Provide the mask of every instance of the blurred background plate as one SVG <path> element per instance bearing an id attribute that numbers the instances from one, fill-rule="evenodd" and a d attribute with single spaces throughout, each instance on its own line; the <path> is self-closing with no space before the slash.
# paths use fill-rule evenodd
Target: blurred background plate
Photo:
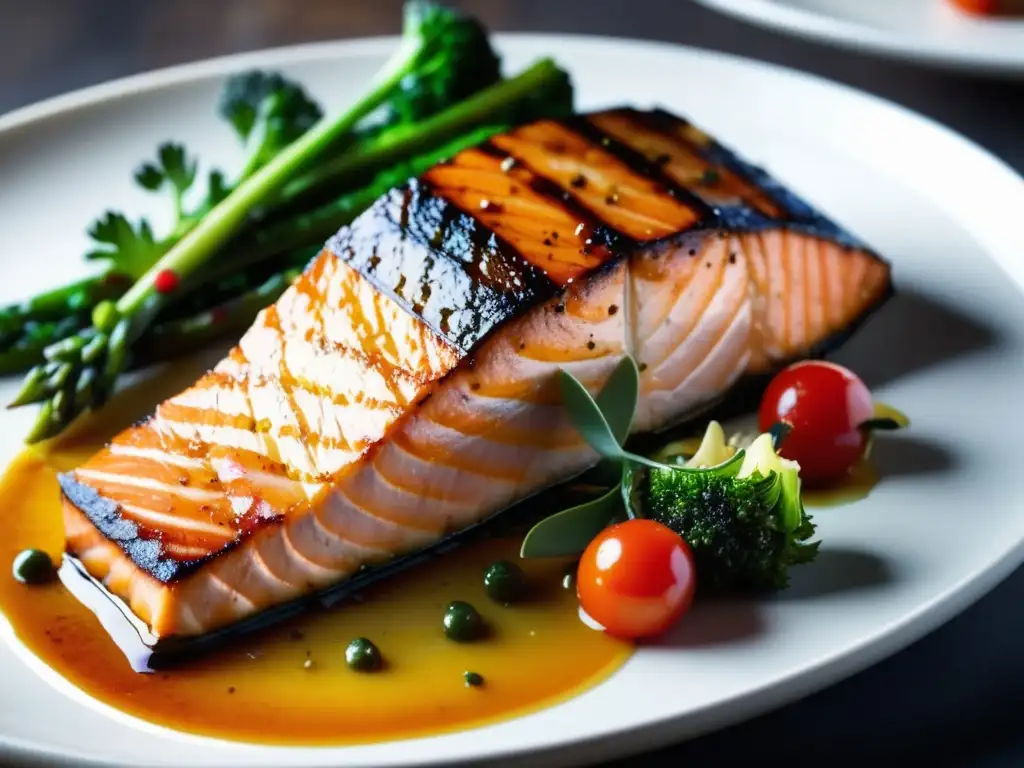
<path id="1" fill-rule="evenodd" d="M 696 0 L 701 4 L 760 26 L 831 44 L 935 66 L 1024 79 L 1024 18 L 985 18 L 969 16 L 955 8 L 949 0 Z"/>

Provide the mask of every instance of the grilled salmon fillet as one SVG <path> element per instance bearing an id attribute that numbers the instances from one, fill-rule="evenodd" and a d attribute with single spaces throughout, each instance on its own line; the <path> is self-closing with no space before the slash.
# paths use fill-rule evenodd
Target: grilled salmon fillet
<path id="1" fill-rule="evenodd" d="M 746 376 L 770 373 L 789 361 L 822 353 L 854 331 L 891 293 L 890 268 L 884 260 L 763 172 L 745 163 L 689 122 L 664 112 L 623 108 L 526 124 L 461 153 L 383 196 L 355 222 L 335 235 L 281 299 L 265 309 L 224 360 L 61 480 L 66 531 L 65 583 L 84 576 L 130 619 L 147 647 L 159 649 L 256 621 L 267 612 L 420 553 L 521 500 L 593 467 L 598 457 L 574 430 L 559 402 L 555 372 L 566 369 L 596 393 L 623 355 L 633 355 L 641 369 L 641 397 L 633 431 L 650 432 L 676 423 L 720 398 Z"/>

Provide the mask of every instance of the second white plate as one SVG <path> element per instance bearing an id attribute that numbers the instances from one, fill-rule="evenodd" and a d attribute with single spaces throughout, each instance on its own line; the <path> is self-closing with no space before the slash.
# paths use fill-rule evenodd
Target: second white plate
<path id="1" fill-rule="evenodd" d="M 945 68 L 965 70 L 1024 79 L 1024 19 L 973 18 L 952 7 L 947 0 L 696 0 L 704 5 L 768 28 L 841 46 Z"/>

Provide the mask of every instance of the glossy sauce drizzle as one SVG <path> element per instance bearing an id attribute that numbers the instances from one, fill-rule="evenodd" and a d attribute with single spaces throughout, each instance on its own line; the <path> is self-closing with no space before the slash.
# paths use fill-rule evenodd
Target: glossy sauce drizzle
<path id="1" fill-rule="evenodd" d="M 0 607 L 21 642 L 51 668 L 89 695 L 130 715 L 170 728 L 227 739 L 274 744 L 340 745 L 422 736 L 482 725 L 556 704 L 604 680 L 624 663 L 634 647 L 587 628 L 578 618 L 574 593 L 560 586 L 568 561 L 519 561 L 529 577 L 532 591 L 522 602 L 505 608 L 486 597 L 482 580 L 484 568 L 499 557 L 517 561 L 521 537 L 483 540 L 366 590 L 360 602 L 309 615 L 238 642 L 234 647 L 164 673 L 136 674 L 90 612 L 57 583 L 30 587 L 14 581 L 9 564 L 23 548 L 43 548 L 57 559 L 63 543 L 56 472 L 75 466 L 100 447 L 107 436 L 84 435 L 48 453 L 28 449 L 11 464 L 0 486 L 0 509 L 6 518 L 0 545 Z M 462 644 L 446 639 L 441 624 L 446 604 L 455 598 L 472 602 L 488 623 L 492 634 L 482 641 Z M 374 673 L 358 673 L 345 664 L 345 647 L 353 638 L 367 636 L 381 649 L 386 668 Z M 464 672 L 480 673 L 485 683 L 478 688 L 465 685 Z"/>

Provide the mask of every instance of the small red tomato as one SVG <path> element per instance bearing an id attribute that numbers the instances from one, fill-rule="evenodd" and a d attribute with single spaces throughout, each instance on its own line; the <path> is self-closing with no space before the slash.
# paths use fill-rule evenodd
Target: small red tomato
<path id="1" fill-rule="evenodd" d="M 154 276 L 154 287 L 157 292 L 163 294 L 168 294 L 175 290 L 179 284 L 179 279 L 176 273 L 169 269 L 163 269 Z"/>
<path id="2" fill-rule="evenodd" d="M 695 590 L 695 571 L 692 554 L 686 542 L 671 529 L 655 521 L 644 519 L 632 519 L 607 528 L 591 541 L 581 557 L 577 572 L 577 593 L 582 609 L 610 635 L 631 639 L 658 635 L 673 625 L 689 609 Z"/>
<path id="3" fill-rule="evenodd" d="M 870 390 L 853 372 L 837 364 L 821 361 L 804 361 L 788 367 L 775 376 L 766 389 L 759 408 L 759 429 L 764 432 L 780 421 L 792 428 L 781 443 L 778 455 L 799 463 L 801 478 L 808 486 L 827 484 L 845 476 L 863 456 L 868 438 L 867 432 L 858 426 L 873 417 L 874 406 Z"/>

